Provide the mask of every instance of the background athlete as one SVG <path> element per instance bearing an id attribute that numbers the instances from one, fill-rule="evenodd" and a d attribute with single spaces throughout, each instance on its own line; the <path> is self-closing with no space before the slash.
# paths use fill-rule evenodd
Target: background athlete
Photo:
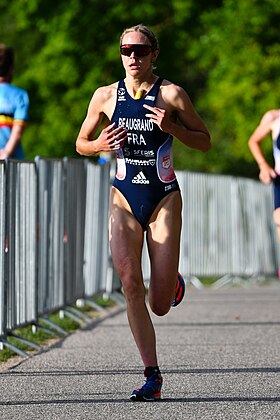
<path id="1" fill-rule="evenodd" d="M 0 159 L 4 159 L 10 157 L 18 159 L 24 158 L 23 148 L 21 143 L 22 135 L 28 119 L 29 107 L 29 98 L 26 91 L 12 84 L 11 85 L 14 67 L 14 55 L 13 48 L 5 45 L 6 44 L 0 44 Z"/>
<path id="2" fill-rule="evenodd" d="M 266 112 L 263 116 L 260 122 L 249 139 L 249 143 L 248 144 L 252 154 L 256 161 L 259 167 L 259 177 L 262 182 L 266 184 L 273 183 L 274 199 L 274 211 L 273 215 L 277 230 L 278 241 L 280 242 L 280 109 L 273 109 Z M 265 158 L 261 147 L 261 143 L 270 133 L 272 137 L 273 143 L 274 169 L 272 168 Z M 280 268 L 278 268 L 278 276 L 280 279 Z"/>
<path id="3" fill-rule="evenodd" d="M 181 301 L 184 293 L 184 282 L 178 272 L 181 224 L 181 212 L 182 204 L 181 195 L 173 168 L 172 157 L 172 138 L 175 137 L 187 146 L 206 152 L 210 147 L 210 135 L 205 125 L 194 109 L 186 92 L 180 87 L 153 74 L 153 66 L 159 54 L 158 40 L 150 29 L 141 24 L 124 30 L 120 38 L 120 49 L 122 62 L 125 72 L 125 80 L 97 89 L 93 95 L 87 113 L 76 142 L 76 150 L 82 155 L 91 156 L 103 151 L 115 151 L 117 155 L 117 172 L 111 191 L 109 233 L 113 264 L 119 275 L 126 298 L 129 324 L 144 365 L 145 384 L 140 388 L 134 390 L 130 396 L 131 400 L 146 400 L 151 401 L 161 398 L 162 377 L 158 365 L 155 332 L 145 300 L 145 292 L 141 264 L 142 249 L 145 231 L 151 266 L 151 274 L 148 296 L 150 307 L 154 313 L 160 316 L 164 315 Z M 95 136 L 104 116 L 109 120 L 109 124 L 95 139 Z"/>

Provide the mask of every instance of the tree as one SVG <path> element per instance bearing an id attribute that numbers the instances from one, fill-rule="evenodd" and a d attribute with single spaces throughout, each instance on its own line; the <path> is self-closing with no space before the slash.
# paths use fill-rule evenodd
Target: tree
<path id="1" fill-rule="evenodd" d="M 218 172 L 242 175 L 256 175 L 257 168 L 248 149 L 247 142 L 250 135 L 260 120 L 265 111 L 274 107 L 279 107 L 280 85 L 278 74 L 280 63 L 280 51 L 278 23 L 280 18 L 280 3 L 276 0 L 248 0 L 244 1 L 225 0 L 222 7 L 205 13 L 201 19 L 204 26 L 203 35 L 195 45 L 192 54 L 199 64 L 199 68 L 207 73 L 207 86 L 199 101 L 201 108 L 209 111 L 208 118 L 211 131 L 214 135 L 215 164 L 213 168 Z M 265 150 L 266 154 L 271 153 L 271 146 L 268 141 Z M 201 46 L 205 53 L 201 54 Z"/>
<path id="2" fill-rule="evenodd" d="M 0 7 L 0 40 L 16 47 L 16 63 L 15 82 L 28 90 L 31 98 L 31 119 L 24 137 L 24 143 L 28 158 L 32 159 L 36 155 L 61 157 L 66 156 L 75 156 L 75 140 L 92 93 L 98 86 L 111 83 L 123 77 L 118 48 L 119 36 L 124 28 L 141 22 L 151 27 L 158 36 L 161 47 L 157 71 L 164 77 L 184 87 L 189 94 L 196 108 L 208 126 L 212 135 L 213 147 L 206 155 L 187 148 L 178 141 L 174 143 L 174 160 L 176 168 L 203 171 L 256 176 L 256 169 L 247 147 L 248 137 L 266 109 L 279 105 L 279 54 L 278 29 L 280 3 L 276 0 L 161 0 L 160 8 L 157 0 L 146 0 L 133 4 L 128 0 L 117 2 L 113 0 L 58 0 L 54 9 L 47 0 L 2 0 Z"/>

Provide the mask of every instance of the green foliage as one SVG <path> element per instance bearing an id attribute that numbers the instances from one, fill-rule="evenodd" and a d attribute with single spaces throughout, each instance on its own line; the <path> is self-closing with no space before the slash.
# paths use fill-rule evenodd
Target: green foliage
<path id="1" fill-rule="evenodd" d="M 97 87 L 111 83 L 123 77 L 118 48 L 119 37 L 124 28 L 141 22 L 151 27 L 158 36 L 161 48 L 157 73 L 184 87 L 189 94 L 196 108 L 208 126 L 212 134 L 213 148 L 206 154 L 194 151 L 175 141 L 174 160 L 176 168 L 207 172 L 229 173 L 256 177 L 256 168 L 247 146 L 248 138 L 266 110 L 275 107 L 279 107 L 279 59 L 280 55 L 279 34 L 280 3 L 276 0 L 168 0 L 162 0 L 160 4 L 155 0 L 144 0 L 134 4 L 129 0 L 114 1 L 88 0 L 58 0 L 54 8 L 45 0 L 2 0 L 0 7 L 0 41 L 14 46 L 16 50 L 16 68 L 14 82 L 28 90 L 31 100 L 30 123 L 25 133 L 24 142 L 27 157 L 33 159 L 36 155 L 57 157 L 76 156 L 75 141 L 92 94 Z M 271 151 L 271 145 L 268 141 L 265 150 L 269 157 Z"/>
<path id="2" fill-rule="evenodd" d="M 247 144 L 248 139 L 265 111 L 279 106 L 280 81 L 277 75 L 280 63 L 280 54 L 279 34 L 276 23 L 280 17 L 280 4 L 275 0 L 251 0 L 241 1 L 225 0 L 222 8 L 213 10 L 203 15 L 202 20 L 207 35 L 201 39 L 205 53 L 201 55 L 201 44 L 196 43 L 193 53 L 201 69 L 208 72 L 206 89 L 203 96 L 199 97 L 199 104 L 201 108 L 209 111 L 209 127 L 214 136 L 214 148 L 223 159 L 215 164 L 218 172 L 246 175 L 253 173 L 252 160 Z M 271 152 L 271 143 L 267 142 L 265 149 L 266 154 Z"/>

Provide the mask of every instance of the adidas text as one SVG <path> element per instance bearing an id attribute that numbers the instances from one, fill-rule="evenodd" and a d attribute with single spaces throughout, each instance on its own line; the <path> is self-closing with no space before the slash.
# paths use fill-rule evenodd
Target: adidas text
<path id="1" fill-rule="evenodd" d="M 143 172 L 142 171 L 140 172 L 132 179 L 132 183 L 139 184 L 149 184 L 149 180 L 147 180 Z"/>

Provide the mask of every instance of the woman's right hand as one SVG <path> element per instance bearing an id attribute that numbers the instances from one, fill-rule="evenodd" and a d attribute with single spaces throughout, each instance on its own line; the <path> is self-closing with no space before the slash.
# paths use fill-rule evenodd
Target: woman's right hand
<path id="1" fill-rule="evenodd" d="M 264 184 L 270 184 L 275 177 L 276 179 L 277 174 L 276 173 L 266 161 L 263 161 L 259 166 L 260 169 L 259 178 Z"/>
<path id="2" fill-rule="evenodd" d="M 114 128 L 116 123 L 112 123 L 104 129 L 101 132 L 99 136 L 96 141 L 97 143 L 98 149 L 100 152 L 103 151 L 107 152 L 110 151 L 115 151 L 120 149 L 123 145 L 125 141 L 128 137 L 127 134 L 127 130 L 124 126 L 120 126 L 116 128 Z"/>

